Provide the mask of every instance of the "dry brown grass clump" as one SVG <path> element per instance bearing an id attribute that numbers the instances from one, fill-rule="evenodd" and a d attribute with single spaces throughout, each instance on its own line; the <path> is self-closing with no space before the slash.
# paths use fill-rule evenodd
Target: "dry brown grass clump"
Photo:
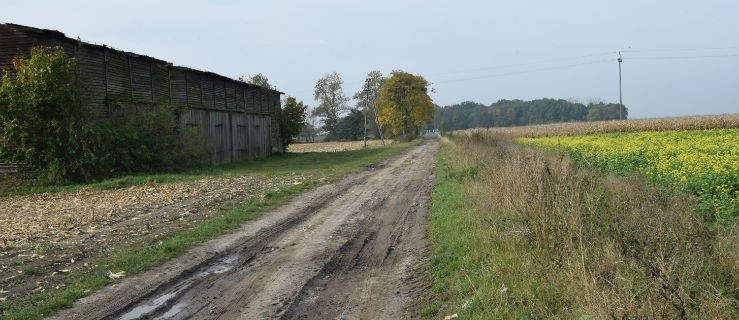
<path id="1" fill-rule="evenodd" d="M 507 127 L 483 129 L 471 129 L 467 131 L 475 132 L 486 132 L 492 134 L 521 137 L 563 136 L 619 132 L 657 131 L 674 130 L 694 130 L 739 128 L 739 114 L 729 114 L 727 115 L 696 116 L 665 118 L 643 119 L 616 121 L 582 122 L 561 123 L 519 127 Z"/>
<path id="2" fill-rule="evenodd" d="M 533 318 L 658 319 L 735 319 L 739 317 L 737 290 L 739 284 L 738 225 L 711 225 L 703 221 L 696 211 L 696 199 L 688 194 L 665 195 L 638 176 L 623 178 L 580 169 L 568 158 L 556 153 L 548 154 L 515 144 L 507 137 L 471 133 L 453 137 L 455 161 L 450 167 L 461 172 L 473 172 L 462 185 L 471 209 L 462 213 L 469 222 L 468 233 L 473 242 L 470 250 L 459 255 L 461 279 L 471 282 L 469 292 L 459 292 L 470 309 L 454 310 L 472 316 L 489 315 L 496 318 Z"/>

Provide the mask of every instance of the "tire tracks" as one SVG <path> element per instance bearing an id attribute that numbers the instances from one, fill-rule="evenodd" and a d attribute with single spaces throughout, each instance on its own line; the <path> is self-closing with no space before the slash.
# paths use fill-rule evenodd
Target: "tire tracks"
<path id="1" fill-rule="evenodd" d="M 385 162 L 381 169 L 372 169 L 351 175 L 334 184 L 324 186 L 300 196 L 289 204 L 264 215 L 261 219 L 247 223 L 235 233 L 204 243 L 185 255 L 141 275 L 129 278 L 116 285 L 81 300 L 71 309 L 60 312 L 57 319 L 193 319 L 288 318 L 360 317 L 364 318 L 407 317 L 409 302 L 415 295 L 413 280 L 424 258 L 426 211 L 433 180 L 437 141 L 427 141 Z M 377 308 L 391 313 L 380 313 Z"/>

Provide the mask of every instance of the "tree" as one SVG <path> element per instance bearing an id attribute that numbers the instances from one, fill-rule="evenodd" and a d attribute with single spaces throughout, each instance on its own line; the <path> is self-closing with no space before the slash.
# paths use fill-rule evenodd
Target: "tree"
<path id="1" fill-rule="evenodd" d="M 357 101 L 357 107 L 362 109 L 366 115 L 368 123 L 368 131 L 373 127 L 376 135 L 382 139 L 384 145 L 384 139 L 382 136 L 382 129 L 378 119 L 378 111 L 376 107 L 376 101 L 379 96 L 381 85 L 388 79 L 383 76 L 381 72 L 377 70 L 374 70 L 368 73 L 366 82 L 362 89 L 358 91 L 354 94 L 353 99 Z"/>
<path id="2" fill-rule="evenodd" d="M 585 121 L 589 108 L 580 103 L 559 99 L 544 98 L 530 101 L 514 100 L 500 100 L 488 106 L 483 105 L 475 102 L 467 101 L 458 104 L 437 108 L 434 121 L 438 124 L 444 121 L 449 129 L 456 130 L 479 127 L 500 127 L 576 121 Z"/>
<path id="3" fill-rule="evenodd" d="M 33 47 L 30 58 L 19 57 L 13 60 L 14 70 L 3 74 L 0 86 L 0 160 L 27 164 L 41 173 L 39 179 L 43 182 L 55 184 L 69 180 L 81 181 L 90 179 L 94 173 L 92 164 L 105 155 L 89 151 L 95 147 L 88 111 L 83 108 L 76 83 L 76 61 L 67 55 L 61 47 L 50 48 L 42 47 Z"/>
<path id="4" fill-rule="evenodd" d="M 257 73 L 257 74 L 249 76 L 244 77 L 244 76 L 239 77 L 239 81 L 261 86 L 268 89 L 277 90 L 276 86 L 271 85 L 268 78 L 264 75 L 261 73 Z"/>
<path id="5" fill-rule="evenodd" d="M 310 108 L 306 110 L 306 124 L 301 131 L 300 135 L 306 142 L 308 141 L 315 142 L 315 137 L 320 135 L 321 131 L 318 125 L 318 121 L 317 116 L 314 111 Z"/>
<path id="6" fill-rule="evenodd" d="M 338 73 L 334 72 L 324 76 L 316 82 L 314 94 L 314 99 L 320 101 L 319 106 L 314 109 L 313 113 L 318 116 L 322 117 L 323 129 L 328 132 L 330 137 L 335 137 L 337 127 L 341 113 L 348 110 L 348 99 L 342 89 L 343 81 Z"/>
<path id="7" fill-rule="evenodd" d="M 306 112 L 307 106 L 304 105 L 302 101 L 298 102 L 295 97 L 288 96 L 286 99 L 285 104 L 282 110 L 281 121 L 281 127 L 280 125 L 283 149 L 286 153 L 288 145 L 294 143 L 296 138 L 306 124 Z"/>
<path id="8" fill-rule="evenodd" d="M 418 128 L 424 124 L 433 121 L 435 110 L 432 101 L 427 92 L 429 83 L 420 75 L 415 75 L 402 71 L 393 71 L 391 77 L 382 84 L 377 104 L 379 111 L 379 120 L 382 125 L 387 125 L 395 136 L 401 135 L 406 138 L 412 133 L 413 137 L 418 136 Z"/>
<path id="9" fill-rule="evenodd" d="M 309 122 L 306 122 L 305 126 L 302 129 L 299 135 L 300 140 L 303 142 L 315 142 L 315 138 L 318 134 L 318 129 Z"/>
<path id="10" fill-rule="evenodd" d="M 620 111 L 620 105 L 615 103 L 610 103 L 608 104 L 600 102 L 602 103 L 592 103 L 588 105 L 587 118 L 588 121 L 599 121 L 614 120 L 618 120 L 622 117 L 627 120 L 628 110 L 625 106 Z"/>
<path id="11" fill-rule="evenodd" d="M 337 126 L 336 134 L 336 138 L 343 140 L 358 140 L 363 137 L 364 125 L 364 116 L 363 112 L 358 109 L 351 109 L 348 115 L 340 119 L 340 120 Z"/>

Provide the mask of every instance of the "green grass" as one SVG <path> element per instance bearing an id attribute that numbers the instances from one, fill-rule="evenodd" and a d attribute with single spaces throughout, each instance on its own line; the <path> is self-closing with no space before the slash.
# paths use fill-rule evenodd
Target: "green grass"
<path id="1" fill-rule="evenodd" d="M 420 311 L 425 317 L 436 316 L 439 311 L 439 306 L 447 304 L 460 304 L 459 298 L 465 289 L 461 288 L 468 282 L 460 271 L 467 267 L 464 257 L 461 253 L 473 252 L 471 235 L 466 232 L 469 228 L 469 223 L 464 212 L 471 210 L 462 191 L 462 187 L 469 168 L 460 167 L 453 164 L 454 152 L 450 143 L 441 143 L 436 170 L 436 185 L 432 195 L 431 214 L 429 224 L 429 233 L 433 245 L 432 260 L 427 270 L 435 281 L 433 287 L 425 299 L 435 299 Z"/>
<path id="2" fill-rule="evenodd" d="M 702 220 L 697 210 L 697 200 L 689 194 L 664 194 L 638 176 L 620 177 L 578 167 L 564 154 L 523 147 L 499 136 L 461 133 L 452 140 L 442 140 L 437 171 L 437 184 L 433 192 L 429 228 L 432 251 L 427 271 L 432 285 L 425 295 L 426 306 L 420 310 L 423 316 L 436 319 L 455 314 L 464 319 L 553 318 L 557 319 L 654 318 L 736 319 L 739 313 L 739 270 L 735 261 L 739 247 L 739 226 L 735 223 L 727 225 L 711 225 Z"/>
<path id="3" fill-rule="evenodd" d="M 156 181 L 162 183 L 181 181 L 188 181 L 210 176 L 245 175 L 256 175 L 274 177 L 284 176 L 296 173 L 307 174 L 310 178 L 301 184 L 285 186 L 270 190 L 263 197 L 256 197 L 228 210 L 222 210 L 212 218 L 192 228 L 180 231 L 160 243 L 147 240 L 137 244 L 115 250 L 96 264 L 100 267 L 90 272 L 73 274 L 72 282 L 64 289 L 31 295 L 20 301 L 0 305 L 3 319 L 39 319 L 52 314 L 58 309 L 70 307 L 74 301 L 114 282 L 108 276 L 107 271 L 117 272 L 125 271 L 127 276 L 143 272 L 185 252 L 194 245 L 227 233 L 239 227 L 243 222 L 256 219 L 264 212 L 286 203 L 296 195 L 349 173 L 361 170 L 368 164 L 376 163 L 418 144 L 420 140 L 409 143 L 394 144 L 389 147 L 330 153 L 313 153 L 291 154 L 221 166 L 212 169 L 175 175 L 154 175 L 118 178 L 98 183 L 79 186 L 70 186 L 44 190 L 66 191 L 70 192 L 85 188 L 97 190 L 119 188 Z M 26 192 L 42 192 L 38 189 Z"/>

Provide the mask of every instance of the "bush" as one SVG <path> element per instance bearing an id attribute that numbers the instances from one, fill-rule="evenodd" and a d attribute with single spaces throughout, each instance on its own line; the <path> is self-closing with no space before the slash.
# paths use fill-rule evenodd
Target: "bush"
<path id="1" fill-rule="evenodd" d="M 203 164 L 204 151 L 198 130 L 192 127 L 183 127 L 178 124 L 177 109 L 170 105 L 119 105 L 114 109 L 107 129 L 112 140 L 110 144 L 112 149 L 110 153 L 115 155 L 115 161 L 111 167 L 120 172 L 163 172 L 180 171 Z"/>
<path id="2" fill-rule="evenodd" d="M 14 71 L 3 73 L 0 88 L 0 159 L 7 162 L 23 164 L 38 172 L 38 181 L 41 185 L 88 181 L 123 173 L 150 171 L 171 171 L 182 170 L 202 163 L 204 153 L 198 132 L 193 128 L 183 128 L 178 125 L 177 109 L 169 105 L 119 106 L 115 108 L 110 119 L 95 117 L 82 102 L 77 81 L 75 59 L 67 56 L 62 48 L 33 47 L 30 58 L 19 57 L 14 60 Z"/>
<path id="3" fill-rule="evenodd" d="M 39 182 L 53 184 L 65 181 L 84 181 L 96 176 L 101 154 L 97 152 L 94 138 L 94 126 L 90 124 L 89 113 L 82 105 L 76 81 L 76 63 L 74 59 L 67 56 L 61 47 L 52 48 L 36 47 L 32 49 L 30 58 L 20 57 L 13 60 L 14 72 L 4 72 L 0 86 L 0 157 L 6 161 L 26 164 L 39 171 Z"/>
<path id="4" fill-rule="evenodd" d="M 299 135 L 301 131 L 306 124 L 305 119 L 307 106 L 304 105 L 302 101 L 298 102 L 295 97 L 287 97 L 284 108 L 282 109 L 280 130 L 281 128 L 281 135 L 283 152 L 286 152 L 289 145 L 295 142 L 295 138 Z"/>

